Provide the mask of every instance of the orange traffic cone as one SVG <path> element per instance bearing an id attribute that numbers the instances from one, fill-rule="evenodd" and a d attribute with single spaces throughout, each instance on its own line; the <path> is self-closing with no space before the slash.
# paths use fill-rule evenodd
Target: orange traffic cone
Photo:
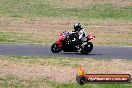
<path id="1" fill-rule="evenodd" d="M 86 73 L 86 71 L 82 66 L 81 64 L 80 67 L 77 71 L 77 75 L 80 76 L 84 76 Z"/>

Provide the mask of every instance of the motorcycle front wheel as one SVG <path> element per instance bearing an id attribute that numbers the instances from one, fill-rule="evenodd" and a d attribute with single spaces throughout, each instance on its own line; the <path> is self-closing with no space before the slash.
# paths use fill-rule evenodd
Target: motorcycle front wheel
<path id="1" fill-rule="evenodd" d="M 53 43 L 51 46 L 51 51 L 54 53 L 58 53 L 62 51 L 62 50 L 60 47 L 59 48 L 57 43 Z"/>

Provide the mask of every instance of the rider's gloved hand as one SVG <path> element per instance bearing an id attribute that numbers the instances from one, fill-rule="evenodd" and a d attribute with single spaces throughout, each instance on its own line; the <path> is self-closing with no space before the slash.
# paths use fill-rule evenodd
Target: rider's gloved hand
<path id="1" fill-rule="evenodd" d="M 72 41 L 73 42 L 75 42 L 77 39 L 74 38 Z"/>

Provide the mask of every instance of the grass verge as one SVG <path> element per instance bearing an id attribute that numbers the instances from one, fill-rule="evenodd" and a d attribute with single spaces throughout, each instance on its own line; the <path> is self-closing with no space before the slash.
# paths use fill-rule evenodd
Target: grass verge
<path id="1" fill-rule="evenodd" d="M 0 79 L 0 87 L 3 88 L 53 88 L 49 86 L 51 85 L 47 85 L 49 84 L 44 80 L 39 80 L 41 79 L 36 80 L 32 79 L 27 79 L 29 80 L 23 79 L 12 75 L 9 75 L 5 76 L 1 76 Z"/>
<path id="2" fill-rule="evenodd" d="M 30 43 L 29 39 L 30 41 L 31 39 L 31 35 L 29 34 L 20 33 L 12 32 L 0 32 L 0 41 L 2 44 L 9 43 Z"/>
<path id="3" fill-rule="evenodd" d="M 132 84 L 86 84 L 82 86 L 83 85 L 79 85 L 75 83 L 60 83 L 52 82 L 51 85 L 55 88 L 131 88 L 132 86 Z"/>
<path id="4" fill-rule="evenodd" d="M 86 87 L 95 88 L 131 88 L 132 86 L 132 84 L 87 84 L 83 86 L 81 86 L 77 84 L 75 79 L 76 73 L 76 69 L 81 65 L 85 68 L 86 68 L 87 73 L 96 73 L 108 74 L 113 73 L 111 74 L 118 73 L 131 74 L 132 72 L 131 67 L 132 69 L 132 62 L 131 60 L 121 59 L 102 59 L 82 58 L 73 58 L 53 57 L 39 57 L 21 56 L 1 56 L 0 59 L 0 87 L 5 88 L 9 87 L 16 88 L 88 88 Z"/>
<path id="5" fill-rule="evenodd" d="M 56 8 L 56 7 L 51 5 L 49 1 L 38 0 L 38 1 L 33 0 L 25 1 L 26 0 L 22 1 L 21 0 L 17 1 L 13 0 L 15 1 L 8 0 L 4 1 L 3 0 L 1 1 L 0 10 L 0 16 L 5 17 L 9 17 L 24 18 L 47 17 L 60 17 L 65 18 L 65 17 L 81 19 L 89 20 L 90 19 L 108 19 L 125 20 L 132 20 L 132 7 L 130 6 L 121 7 L 117 6 L 117 7 L 110 4 L 98 5 L 88 5 L 86 8 L 86 6 L 83 8 L 79 8 L 75 7 L 71 8 Z"/>
<path id="6" fill-rule="evenodd" d="M 96 3 L 94 4 L 90 4 L 90 1 L 85 0 L 84 2 L 79 0 L 77 1 L 70 1 L 70 5 L 71 6 L 64 6 L 69 4 L 66 0 L 61 1 L 59 0 L 54 1 L 54 0 L 50 1 L 48 0 L 42 1 L 44 0 L 27 0 L 29 1 L 23 0 L 18 0 L 20 1 L 14 0 L 1 0 L 0 3 L 0 34 L 0 43 L 21 43 L 32 44 L 30 43 L 39 44 L 43 44 L 48 45 L 53 43 L 56 39 L 60 32 L 66 30 L 70 31 L 73 30 L 73 23 L 76 21 L 80 21 L 85 29 L 88 34 L 91 33 L 95 35 L 96 37 L 95 44 L 100 45 L 105 45 L 130 46 L 132 45 L 131 39 L 132 35 L 131 27 L 132 15 L 132 6 L 130 5 L 125 5 L 121 6 L 122 1 L 124 5 L 126 3 L 131 4 L 131 2 L 127 1 L 117 0 L 119 1 L 113 1 L 101 0 L 100 4 L 96 4 L 99 2 L 96 0 L 91 3 Z M 77 4 L 73 3 L 76 2 L 85 3 L 85 5 L 81 4 L 79 8 Z M 10 33 L 5 33 L 5 32 L 9 32 Z M 115 4 L 112 3 L 115 2 Z M 106 2 L 104 3 L 101 2 Z M 64 8 L 61 7 L 63 6 Z"/>
<path id="7" fill-rule="evenodd" d="M 82 86 L 83 85 L 79 85 L 76 83 L 64 83 L 52 82 L 48 80 L 44 79 L 36 79 L 38 80 L 31 79 L 27 80 L 19 78 L 20 77 L 12 76 L 2 76 L 4 77 L 0 77 L 0 87 L 3 88 L 10 88 L 8 87 L 15 88 L 131 88 L 132 86 L 132 84 L 86 84 Z"/>

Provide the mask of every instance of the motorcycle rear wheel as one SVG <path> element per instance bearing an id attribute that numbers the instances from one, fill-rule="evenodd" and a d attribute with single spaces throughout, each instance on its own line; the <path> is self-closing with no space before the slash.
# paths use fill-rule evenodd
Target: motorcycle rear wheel
<path id="1" fill-rule="evenodd" d="M 82 50 L 80 51 L 82 55 L 83 54 L 87 54 L 91 52 L 93 48 L 93 44 L 90 42 L 89 41 L 86 45 L 82 46 Z"/>

